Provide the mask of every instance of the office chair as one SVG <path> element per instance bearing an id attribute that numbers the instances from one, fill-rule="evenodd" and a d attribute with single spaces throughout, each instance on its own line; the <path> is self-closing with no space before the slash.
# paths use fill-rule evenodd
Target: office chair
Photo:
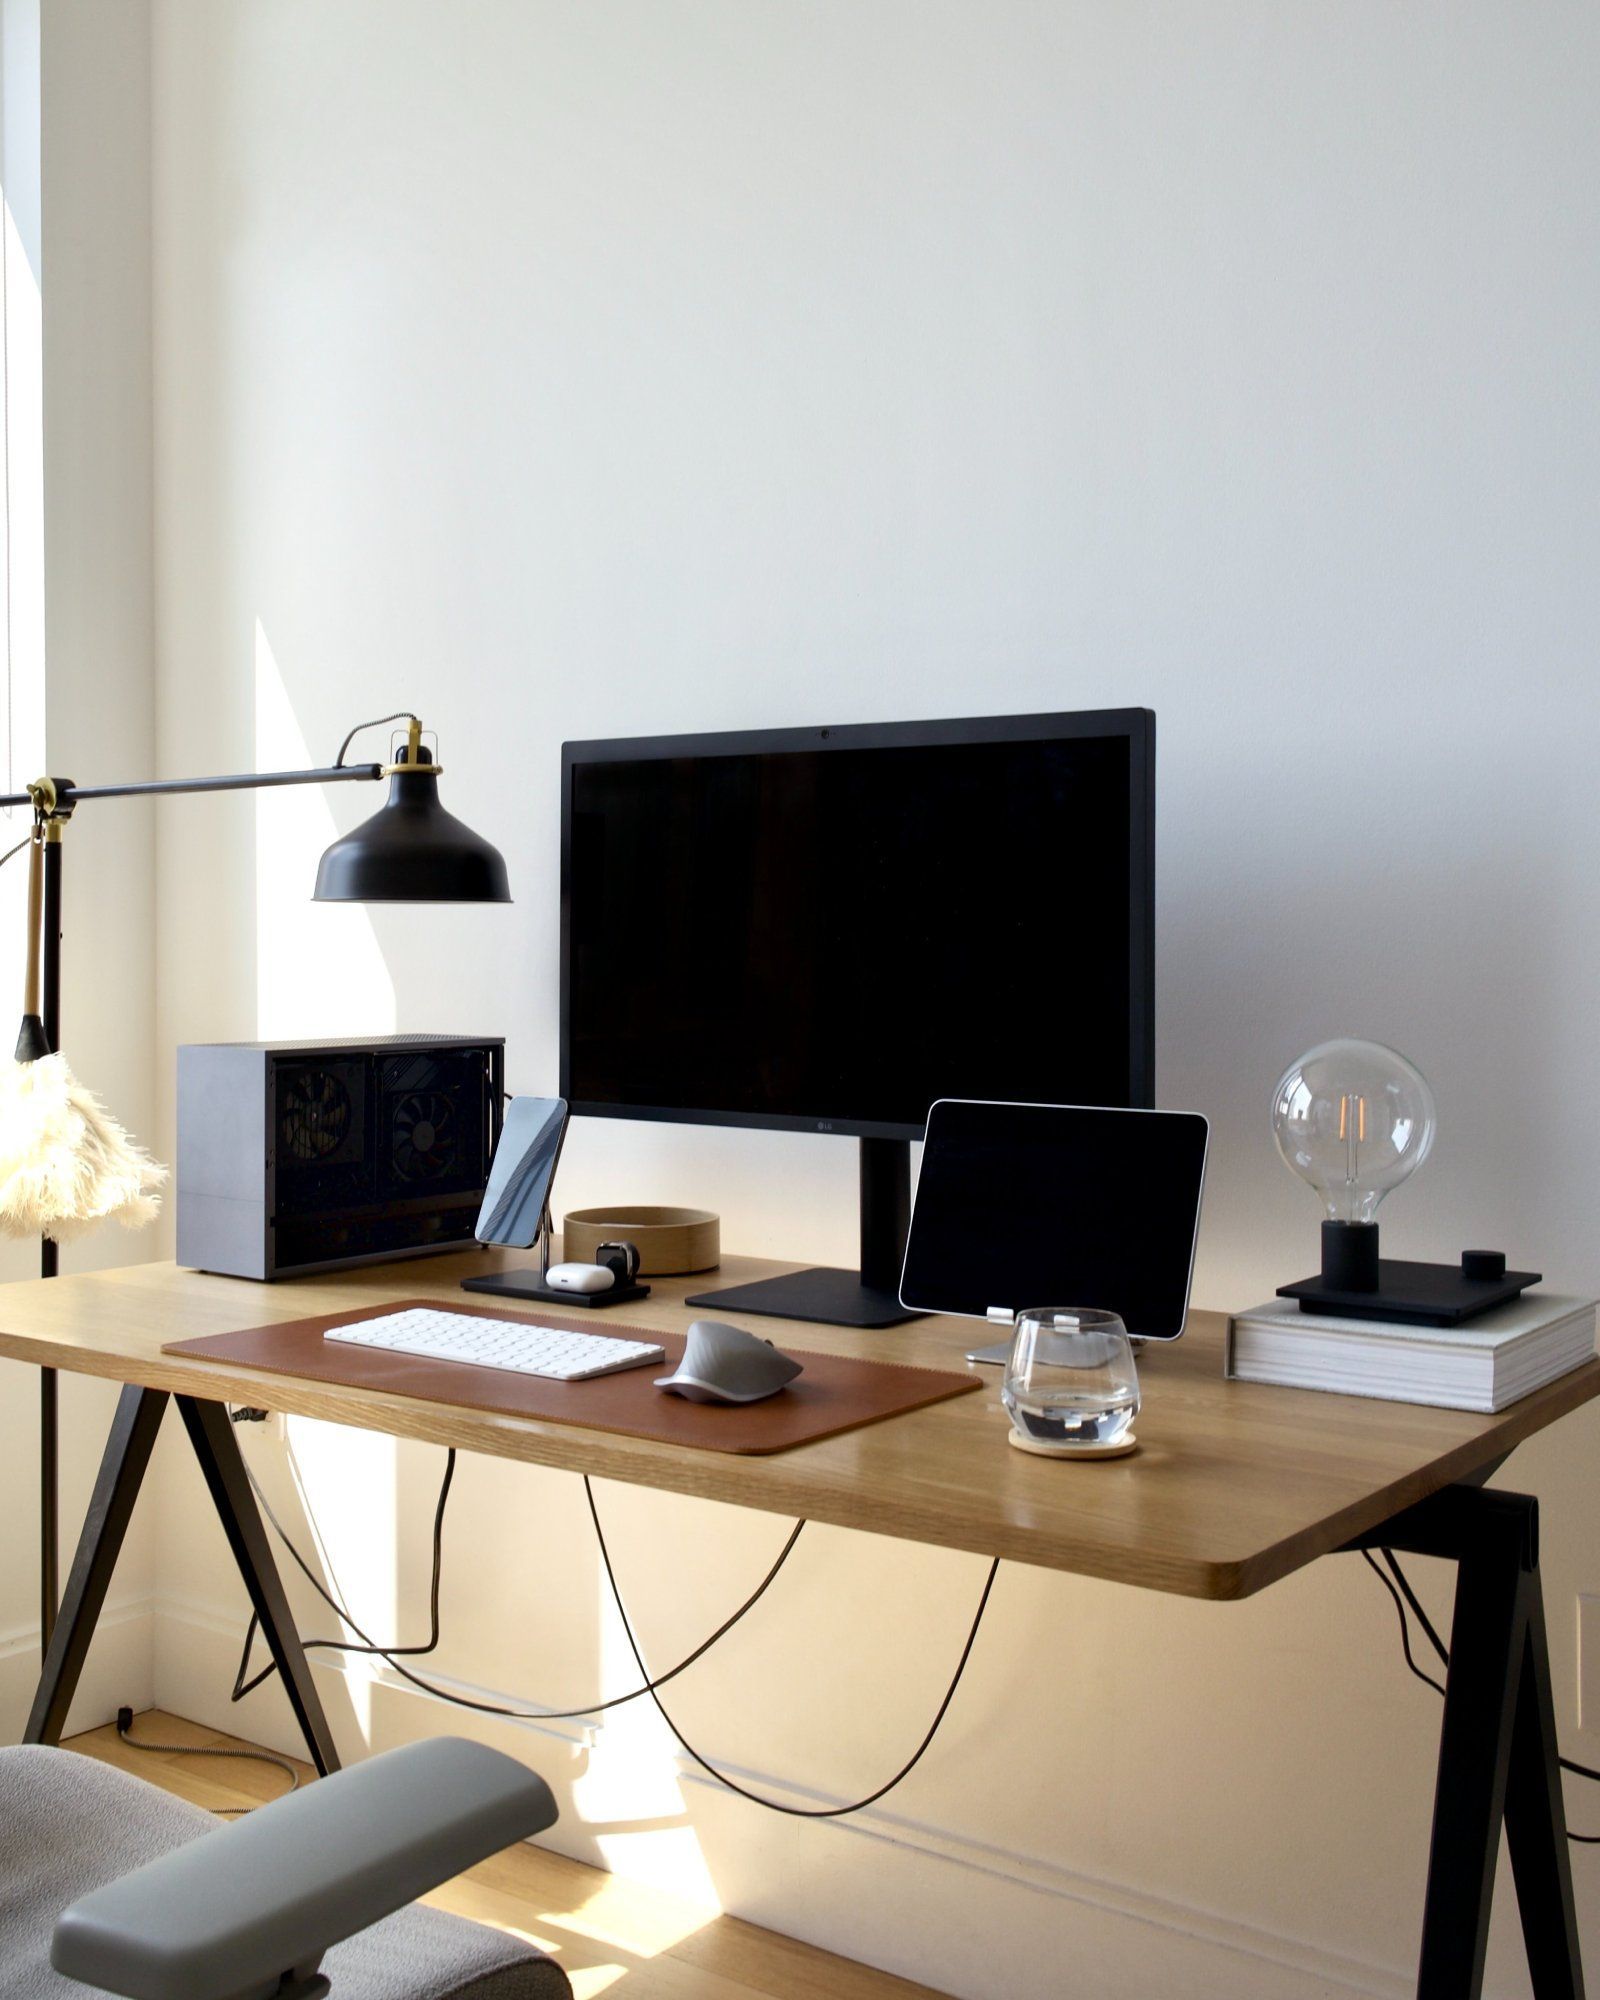
<path id="1" fill-rule="evenodd" d="M 265 1806 L 229 1826 L 138 1779 L 72 1752 L 32 1745 L 0 1749 L 0 2000 L 87 2000 L 95 1991 L 141 2000 L 320 2000 L 332 1991 L 332 2000 L 572 2000 L 567 1976 L 551 1958 L 520 1940 L 415 1903 L 412 1899 L 498 1850 L 553 1823 L 557 1808 L 543 1780 L 500 1752 L 445 1737 L 387 1752 Z"/>

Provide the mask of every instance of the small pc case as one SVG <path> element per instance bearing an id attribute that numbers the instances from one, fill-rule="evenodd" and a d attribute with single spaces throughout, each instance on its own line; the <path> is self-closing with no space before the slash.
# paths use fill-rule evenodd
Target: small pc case
<path id="1" fill-rule="evenodd" d="M 340 1041 L 182 1045 L 178 1051 L 176 1199 L 178 1263 L 221 1274 L 265 1279 L 469 1247 L 500 1129 L 504 1068 L 504 1038 L 419 1035 Z"/>

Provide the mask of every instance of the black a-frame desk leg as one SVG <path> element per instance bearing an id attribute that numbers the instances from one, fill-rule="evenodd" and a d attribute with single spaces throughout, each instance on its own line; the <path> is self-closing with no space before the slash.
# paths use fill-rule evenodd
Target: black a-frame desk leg
<path id="1" fill-rule="evenodd" d="M 24 1742 L 58 1744 L 168 1401 L 168 1393 L 129 1385 L 121 1394 L 24 1735 Z M 339 1767 L 338 1755 L 293 1620 L 225 1406 L 180 1395 L 178 1406 L 218 1515 L 317 1771 L 324 1775 Z"/>
<path id="2" fill-rule="evenodd" d="M 128 1386 L 121 1393 L 63 1596 L 43 1662 L 41 1676 L 23 1738 L 26 1743 L 58 1744 L 168 1401 L 167 1393 Z"/>
<path id="3" fill-rule="evenodd" d="M 1538 1510 L 1532 1496 L 1477 1488 L 1448 1488 L 1362 1538 L 1358 1546 L 1385 1547 L 1454 1559 L 1458 1565 L 1417 1991 L 1420 2000 L 1479 2000 L 1502 1825 L 1509 1849 L 1535 2000 L 1583 2000 L 1584 1989 L 1570 1868 L 1538 1558 Z"/>

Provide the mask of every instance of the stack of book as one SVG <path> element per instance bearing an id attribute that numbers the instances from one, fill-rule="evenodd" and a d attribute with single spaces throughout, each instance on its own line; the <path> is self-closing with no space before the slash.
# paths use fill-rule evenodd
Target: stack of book
<path id="1" fill-rule="evenodd" d="M 1351 1319 L 1304 1311 L 1292 1300 L 1276 1299 L 1230 1320 L 1225 1352 L 1225 1373 L 1235 1379 L 1493 1413 L 1593 1358 L 1596 1344 L 1596 1302 L 1534 1291 L 1458 1327 L 1432 1328 Z"/>

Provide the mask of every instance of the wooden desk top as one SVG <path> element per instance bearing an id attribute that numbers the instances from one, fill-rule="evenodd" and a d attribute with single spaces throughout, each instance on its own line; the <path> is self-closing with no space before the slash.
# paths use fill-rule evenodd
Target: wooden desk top
<path id="1" fill-rule="evenodd" d="M 1008 1448 L 996 1370 L 983 1391 L 769 1458 L 741 1458 L 560 1425 L 515 1419 L 162 1354 L 167 1341 L 423 1296 L 466 1305 L 458 1277 L 529 1260 L 482 1250 L 271 1284 L 211 1277 L 160 1264 L 0 1285 L 0 1356 L 167 1390 L 293 1413 L 822 1522 L 1198 1597 L 1229 1599 L 1250 1595 L 1448 1483 L 1467 1477 L 1600 1390 L 1597 1360 L 1493 1417 L 1222 1380 L 1222 1316 L 1196 1312 L 1179 1344 L 1141 1351 L 1140 1452 L 1126 1459 L 1077 1464 L 1046 1461 Z M 978 1322 L 932 1318 L 873 1333 L 775 1320 L 750 1321 L 781 1345 L 950 1368 L 986 1333 Z M 595 1314 L 597 1332 L 651 1324 L 682 1330 L 696 1314 L 680 1303 L 687 1292 L 756 1279 L 792 1266 L 726 1257 L 719 1273 L 655 1281 L 651 1298 Z"/>

